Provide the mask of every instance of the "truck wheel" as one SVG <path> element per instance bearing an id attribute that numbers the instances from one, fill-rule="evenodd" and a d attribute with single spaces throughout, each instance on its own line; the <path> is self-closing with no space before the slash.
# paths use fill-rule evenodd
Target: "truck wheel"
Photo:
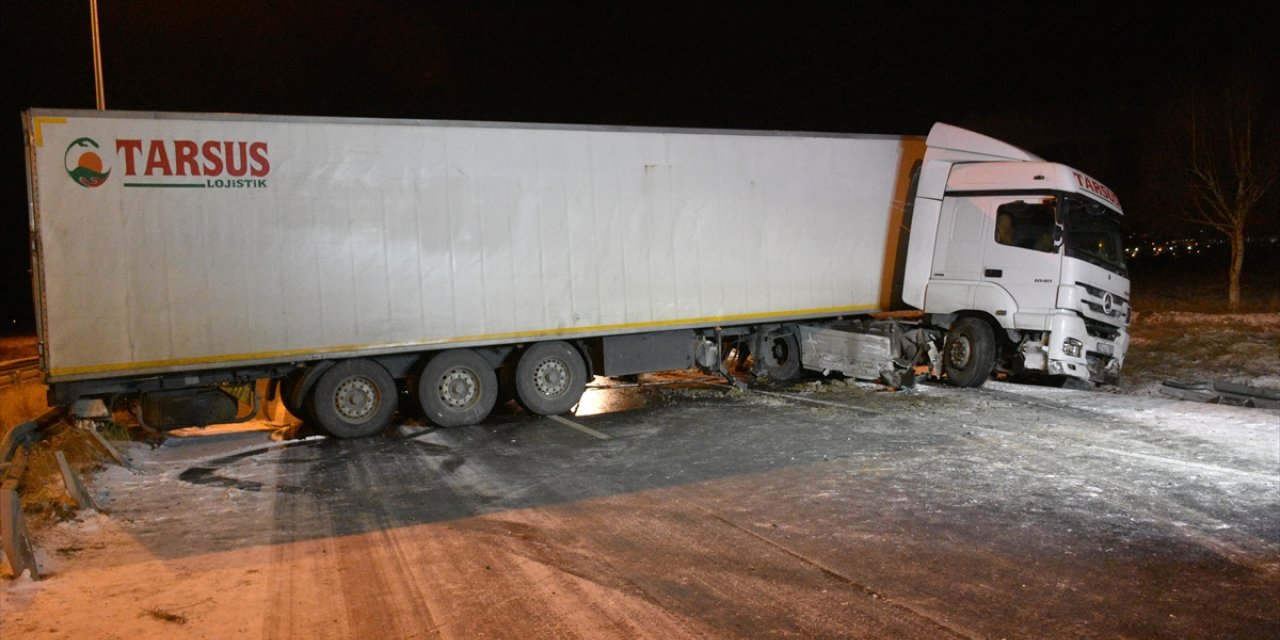
<path id="1" fill-rule="evenodd" d="M 398 394 L 394 380 L 384 368 L 372 361 L 358 359 L 339 362 L 326 371 L 317 381 L 310 395 L 310 410 L 319 426 L 332 435 L 342 438 L 357 438 L 377 434 L 389 425 L 396 409 Z"/>
<path id="2" fill-rule="evenodd" d="M 578 403 L 585 389 L 586 381 L 586 366 L 577 350 L 567 343 L 560 341 L 536 343 L 526 350 L 519 360 L 515 372 L 517 397 L 522 406 L 535 414 L 544 415 L 554 415 L 566 412 Z"/>
<path id="3" fill-rule="evenodd" d="M 498 393 L 498 383 L 494 368 L 480 354 L 468 349 L 443 351 L 429 359 L 418 376 L 416 390 L 418 401 L 426 417 L 433 423 L 441 427 L 454 427 L 479 423 L 489 414 L 495 405 Z"/>
<path id="4" fill-rule="evenodd" d="M 961 387 L 977 387 L 984 383 L 993 369 L 995 360 L 995 341 L 992 329 L 987 323 L 975 318 L 965 318 L 953 324 L 946 336 L 943 352 L 943 367 L 949 384 Z"/>
<path id="5" fill-rule="evenodd" d="M 801 354 L 799 341 L 794 328 L 788 328 L 764 334 L 758 341 L 755 350 L 755 356 L 757 360 L 757 369 L 770 379 L 778 381 L 788 381 L 797 377 L 801 370 Z"/>

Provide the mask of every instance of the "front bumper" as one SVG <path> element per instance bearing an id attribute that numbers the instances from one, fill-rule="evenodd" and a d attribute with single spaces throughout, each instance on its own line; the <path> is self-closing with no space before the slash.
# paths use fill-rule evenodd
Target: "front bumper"
<path id="1" fill-rule="evenodd" d="M 1084 319 L 1079 313 L 1066 310 L 1057 310 L 1051 318 L 1050 341 L 1048 354 L 1047 371 L 1050 375 L 1065 375 L 1103 384 L 1117 384 L 1129 342 L 1129 335 L 1126 328 Z"/>

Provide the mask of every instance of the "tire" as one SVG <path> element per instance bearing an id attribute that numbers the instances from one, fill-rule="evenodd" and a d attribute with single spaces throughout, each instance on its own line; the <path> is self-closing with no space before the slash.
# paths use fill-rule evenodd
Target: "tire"
<path id="1" fill-rule="evenodd" d="M 973 318 L 964 318 L 953 324 L 946 336 L 943 352 L 943 370 L 950 385 L 961 387 L 979 387 L 986 381 L 994 368 L 996 348 L 994 334 L 990 325 L 981 320 Z"/>
<path id="2" fill-rule="evenodd" d="M 398 404 L 398 391 L 394 380 L 384 368 L 370 360 L 357 359 L 339 362 L 322 374 L 309 394 L 309 409 L 319 427 L 333 436 L 346 439 L 371 436 L 381 432 L 390 424 Z"/>
<path id="3" fill-rule="evenodd" d="M 428 420 L 440 427 L 455 427 L 475 424 L 484 420 L 495 406 L 498 394 L 498 383 L 495 371 L 488 361 L 474 351 L 467 349 L 457 349 L 438 353 L 428 360 L 417 377 L 415 392 L 419 405 Z"/>
<path id="4" fill-rule="evenodd" d="M 797 378 L 801 371 L 801 354 L 799 341 L 795 329 L 790 327 L 764 334 L 762 334 L 754 351 L 758 362 L 758 367 L 765 377 L 777 381 L 788 381 Z"/>
<path id="5" fill-rule="evenodd" d="M 515 382 L 517 398 L 521 405 L 533 413 L 540 415 L 554 415 L 567 412 L 578 403 L 585 389 L 586 381 L 586 367 L 579 352 L 567 343 L 560 341 L 537 343 L 529 347 L 518 361 L 515 374 Z"/>

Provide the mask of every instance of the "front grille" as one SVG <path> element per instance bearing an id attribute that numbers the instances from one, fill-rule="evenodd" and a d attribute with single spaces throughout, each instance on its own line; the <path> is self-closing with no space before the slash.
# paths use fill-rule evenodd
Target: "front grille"
<path id="1" fill-rule="evenodd" d="M 1121 334 L 1121 328 L 1086 318 L 1084 318 L 1085 328 L 1090 337 L 1112 341 L 1117 340 Z"/>
<path id="2" fill-rule="evenodd" d="M 1075 284 L 1083 288 L 1091 296 L 1100 300 L 1103 298 L 1107 291 L 1101 288 L 1093 286 L 1077 280 Z M 1113 293 L 1112 296 L 1115 306 L 1129 303 L 1128 299 Z M 1101 308 L 1100 303 L 1097 308 Z M 1094 306 L 1091 302 L 1090 307 Z"/>
<path id="3" fill-rule="evenodd" d="M 1075 284 L 1084 289 L 1088 296 L 1095 299 L 1083 299 L 1079 301 L 1094 314 L 1118 318 L 1127 323 L 1129 304 L 1128 299 L 1108 292 L 1100 288 L 1078 281 Z M 1106 310 L 1104 303 L 1107 296 L 1111 297 L 1111 311 Z"/>

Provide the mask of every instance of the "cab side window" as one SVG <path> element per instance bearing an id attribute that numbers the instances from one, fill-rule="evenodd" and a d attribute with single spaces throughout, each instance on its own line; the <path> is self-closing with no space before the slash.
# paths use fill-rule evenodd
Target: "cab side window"
<path id="1" fill-rule="evenodd" d="M 1053 200 L 1029 203 L 1021 200 L 998 206 L 995 230 L 995 242 L 1004 245 L 1052 253 L 1056 250 L 1053 237 L 1055 226 L 1055 204 Z"/>

